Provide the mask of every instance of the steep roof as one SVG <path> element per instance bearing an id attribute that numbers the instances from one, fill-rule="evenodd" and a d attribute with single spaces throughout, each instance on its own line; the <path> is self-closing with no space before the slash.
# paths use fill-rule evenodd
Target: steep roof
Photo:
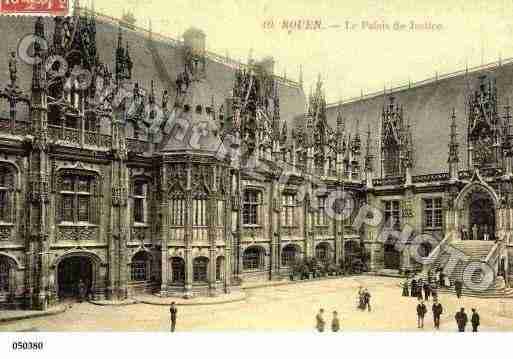
<path id="1" fill-rule="evenodd" d="M 384 103 L 388 103 L 388 95 L 393 94 L 396 103 L 403 106 L 405 118 L 409 118 L 412 128 L 414 151 L 414 163 L 413 174 L 421 174 L 447 172 L 448 146 L 449 140 L 450 118 L 453 106 L 456 110 L 458 138 L 460 145 L 460 168 L 467 167 L 466 138 L 467 125 L 466 114 L 466 101 L 469 94 L 479 89 L 479 76 L 486 75 L 496 80 L 500 115 L 504 113 L 503 108 L 513 96 L 513 60 L 507 60 L 499 64 L 497 63 L 438 77 L 400 88 L 387 91 L 385 99 L 383 92 L 366 96 L 360 99 L 349 100 L 341 105 L 342 116 L 346 119 L 346 128 L 354 133 L 357 120 L 360 119 L 360 131 L 365 130 L 369 124 L 372 133 L 375 162 L 374 166 L 375 176 L 379 176 L 380 171 L 379 156 L 379 134 L 381 122 L 381 114 Z M 331 126 L 335 127 L 339 104 L 333 104 L 328 106 L 327 112 L 328 120 Z"/>
<path id="2" fill-rule="evenodd" d="M 184 65 L 181 42 L 156 34 L 151 34 L 147 31 L 139 28 L 131 29 L 123 27 L 123 44 L 128 43 L 130 50 L 130 55 L 133 62 L 132 81 L 137 82 L 142 89 L 149 89 L 151 81 L 154 80 L 156 101 L 159 105 L 164 88 L 168 90 L 171 105 L 176 95 L 175 82 L 178 74 L 184 70 Z M 0 28 L 4 38 L 0 43 L 0 62 L 0 86 L 5 87 L 9 80 L 8 64 L 10 51 L 16 50 L 17 44 L 22 37 L 33 33 L 34 29 L 35 18 L 28 16 L 17 17 L 11 16 L 1 16 L 0 21 Z M 207 51 L 206 64 L 206 74 L 208 83 L 213 93 L 215 108 L 219 108 L 233 87 L 235 71 L 239 64 L 232 60 Z M 115 50 L 117 45 L 118 27 L 117 20 L 99 14 L 96 18 L 96 32 L 97 49 L 100 61 L 104 63 L 113 71 L 115 62 Z M 296 82 L 277 77 L 279 85 L 281 119 L 291 123 L 298 117 L 302 116 L 305 106 L 305 97 L 303 91 Z M 29 94 L 32 74 L 31 66 L 24 63 L 18 59 L 18 85 L 25 92 Z M 54 27 L 53 18 L 44 17 L 46 39 L 51 41 Z"/>

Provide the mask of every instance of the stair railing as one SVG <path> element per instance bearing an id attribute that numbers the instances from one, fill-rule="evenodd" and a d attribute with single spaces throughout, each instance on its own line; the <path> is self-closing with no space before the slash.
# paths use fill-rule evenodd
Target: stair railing
<path id="1" fill-rule="evenodd" d="M 442 254 L 446 246 L 450 241 L 450 240 L 455 233 L 455 231 L 449 231 L 445 236 L 433 250 L 426 259 L 425 263 L 423 267 L 423 272 L 428 272 L 436 261 L 438 257 Z"/>

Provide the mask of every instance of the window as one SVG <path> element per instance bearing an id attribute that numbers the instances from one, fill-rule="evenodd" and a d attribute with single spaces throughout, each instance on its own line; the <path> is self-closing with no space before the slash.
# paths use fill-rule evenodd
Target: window
<path id="1" fill-rule="evenodd" d="M 12 171 L 5 167 L 0 167 L 0 222 L 11 222 L 11 210 L 10 191 L 9 187 L 13 185 L 13 179 Z"/>
<path id="2" fill-rule="evenodd" d="M 294 245 L 288 245 L 283 248 L 281 255 L 282 265 L 285 266 L 291 266 L 295 263 L 296 259 L 297 249 Z"/>
<path id="3" fill-rule="evenodd" d="M 146 182 L 142 181 L 135 181 L 133 185 L 133 219 L 135 223 L 147 223 L 147 214 L 146 216 L 147 208 L 147 203 L 146 199 L 147 195 L 147 190 L 148 186 Z"/>
<path id="4" fill-rule="evenodd" d="M 65 175 L 62 179 L 61 189 L 60 193 L 61 199 L 61 221 L 68 222 L 85 222 L 94 223 L 93 212 L 93 204 L 92 197 L 94 180 L 92 176 L 76 175 Z"/>
<path id="5" fill-rule="evenodd" d="M 316 259 L 322 262 L 325 262 L 329 260 L 330 258 L 329 251 L 330 249 L 328 244 L 326 243 L 321 243 L 315 247 L 315 255 Z"/>
<path id="6" fill-rule="evenodd" d="M 208 272 L 208 258 L 204 257 L 198 257 L 194 259 L 193 264 L 193 281 L 196 282 L 207 282 L 208 280 L 207 274 Z"/>
<path id="7" fill-rule="evenodd" d="M 252 270 L 259 269 L 264 266 L 263 265 L 263 251 L 261 248 L 257 247 L 249 247 L 244 251 L 243 258 L 243 269 L 246 270 Z"/>
<path id="8" fill-rule="evenodd" d="M 207 201 L 204 199 L 193 199 L 193 220 L 192 225 L 195 226 L 207 226 L 206 209 Z"/>
<path id="9" fill-rule="evenodd" d="M 185 280 L 185 263 L 183 259 L 179 257 L 174 257 L 171 260 L 172 283 L 183 283 Z"/>
<path id="10" fill-rule="evenodd" d="M 145 281 L 149 279 L 150 267 L 150 262 L 148 258 L 148 254 L 145 252 L 139 252 L 134 255 L 132 260 L 131 267 L 131 281 Z"/>
<path id="11" fill-rule="evenodd" d="M 384 226 L 387 228 L 400 229 L 400 208 L 399 201 L 395 200 L 391 201 L 384 201 L 384 221 L 385 219 Z"/>
<path id="12" fill-rule="evenodd" d="M 442 198 L 430 198 L 428 199 L 424 199 L 424 224 L 426 228 L 431 229 L 438 229 L 442 227 Z"/>
<path id="13" fill-rule="evenodd" d="M 282 196 L 282 202 L 283 206 L 282 215 L 282 225 L 286 227 L 291 227 L 295 225 L 295 218 L 296 198 L 296 194 L 284 193 Z"/>
<path id="14" fill-rule="evenodd" d="M 224 258 L 225 257 L 221 256 L 216 259 L 216 281 L 220 281 L 224 280 Z"/>
<path id="15" fill-rule="evenodd" d="M 2 293 L 9 292 L 10 280 L 10 266 L 8 260 L 4 257 L 0 257 L 0 293 Z"/>
<path id="16" fill-rule="evenodd" d="M 243 205 L 243 225 L 258 225 L 258 213 L 260 202 L 260 192 L 253 190 L 247 190 L 244 192 Z"/>
<path id="17" fill-rule="evenodd" d="M 318 197 L 318 210 L 316 214 L 316 225 L 319 226 L 324 226 L 328 225 L 327 219 L 326 208 L 326 202 L 327 198 L 325 197 Z"/>
<path id="18" fill-rule="evenodd" d="M 171 226 L 184 226 L 185 220 L 185 200 L 183 199 L 172 199 L 170 204 L 171 208 Z"/>
<path id="19" fill-rule="evenodd" d="M 219 227 L 223 227 L 224 225 L 224 201 L 222 200 L 217 200 L 217 212 L 215 217 L 216 219 L 216 226 Z"/>

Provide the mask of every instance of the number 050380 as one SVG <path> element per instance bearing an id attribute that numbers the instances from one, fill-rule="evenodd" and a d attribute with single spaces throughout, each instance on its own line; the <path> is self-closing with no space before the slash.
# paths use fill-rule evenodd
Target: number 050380
<path id="1" fill-rule="evenodd" d="M 21 341 L 17 341 L 12 343 L 12 349 L 15 350 L 42 350 L 43 348 L 43 342 L 29 342 Z"/>

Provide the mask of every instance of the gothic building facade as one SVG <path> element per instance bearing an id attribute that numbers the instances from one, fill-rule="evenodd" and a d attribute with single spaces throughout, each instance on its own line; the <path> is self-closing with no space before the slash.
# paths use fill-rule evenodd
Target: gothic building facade
<path id="1" fill-rule="evenodd" d="M 437 104 L 443 115 L 434 118 L 449 142 L 442 149 L 444 160 L 420 174 L 427 153 L 422 138 L 431 132 L 417 133 L 421 108 L 408 106 L 410 90 L 331 106 L 326 103 L 321 78 L 306 98 L 300 84 L 275 76 L 271 58 L 238 65 L 206 50 L 204 32 L 193 28 L 184 33 L 182 42 L 173 41 L 136 28 L 125 29 L 93 14 L 69 17 L 16 19 L 16 25 L 37 38 L 28 61 L 12 51 L 0 65 L 9 76 L 2 78 L 0 125 L 0 305 L 6 307 L 44 308 L 75 294 L 80 282 L 94 299 L 123 299 L 145 291 L 164 296 L 218 295 L 239 289 L 244 281 L 281 279 L 288 276 L 293 265 L 306 257 L 341 267 L 363 248 L 369 255 L 368 270 L 376 273 L 391 271 L 398 273 L 443 268 L 443 249 L 449 242 L 491 267 L 508 282 L 512 211 L 510 115 L 509 106 L 502 109 L 494 72 L 480 79 L 475 91 L 466 91 L 464 99 L 454 95 L 454 103 Z M 408 239 L 427 232 L 437 239 L 436 244 L 396 246 L 394 233 L 410 228 Z M 360 208 L 369 206 L 383 213 L 379 223 L 356 226 Z M 434 258 L 429 267 L 418 262 L 415 250 L 424 258 Z M 457 130 L 466 130 L 466 153 Z M 13 19 L 1 19 L 1 27 L 10 27 Z M 454 111 L 460 101 L 469 111 Z M 17 44 L 20 38 L 6 39 Z"/>

